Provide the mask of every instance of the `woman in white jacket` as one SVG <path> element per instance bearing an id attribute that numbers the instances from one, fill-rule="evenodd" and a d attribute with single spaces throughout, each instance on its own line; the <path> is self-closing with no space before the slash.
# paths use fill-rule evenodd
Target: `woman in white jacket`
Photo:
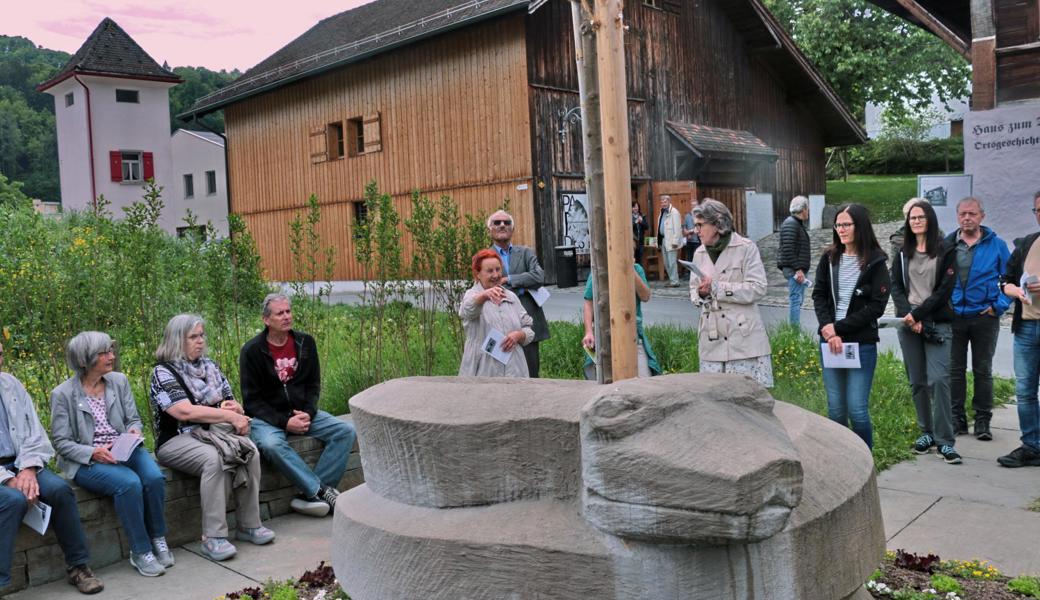
<path id="1" fill-rule="evenodd" d="M 700 372 L 743 374 L 752 377 L 768 388 L 773 386 L 773 380 L 769 340 L 757 304 L 766 294 L 767 278 L 759 250 L 753 242 L 733 231 L 733 216 L 722 202 L 707 198 L 693 212 L 695 229 L 699 233 L 701 244 L 694 253 L 693 263 L 701 273 L 692 272 L 690 282 L 690 297 L 694 305 L 700 308 L 699 343 Z"/>

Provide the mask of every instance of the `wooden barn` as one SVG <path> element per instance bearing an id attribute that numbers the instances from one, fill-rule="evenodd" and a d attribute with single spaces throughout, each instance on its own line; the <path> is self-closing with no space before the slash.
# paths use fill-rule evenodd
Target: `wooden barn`
<path id="1" fill-rule="evenodd" d="M 573 120 L 579 101 L 569 0 L 379 0 L 325 19 L 225 88 L 199 100 L 187 115 L 223 110 L 227 129 L 231 209 L 244 216 L 257 240 L 270 278 L 291 278 L 287 223 L 314 192 L 323 206 L 323 238 L 337 245 L 336 279 L 360 279 L 347 228 L 360 217 L 364 185 L 373 178 L 407 216 L 410 190 L 455 197 L 466 212 L 491 211 L 509 197 L 518 225 L 515 242 L 536 246 L 550 282 L 555 280 L 554 246 L 587 243 L 580 125 Z M 651 216 L 662 192 L 681 202 L 692 194 L 717 198 L 732 207 L 741 230 L 744 226 L 746 191 L 772 194 L 776 223 L 783 218 L 792 195 L 825 193 L 825 147 L 862 143 L 866 137 L 860 125 L 759 0 L 636 0 L 626 3 L 627 88 L 631 137 L 632 196 Z"/>

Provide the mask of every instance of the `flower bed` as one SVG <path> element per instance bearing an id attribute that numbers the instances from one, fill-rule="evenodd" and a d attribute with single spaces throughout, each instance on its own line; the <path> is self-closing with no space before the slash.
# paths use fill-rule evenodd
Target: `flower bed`
<path id="1" fill-rule="evenodd" d="M 1023 600 L 1031 598 L 1040 599 L 1040 579 L 1025 576 L 1011 579 L 985 561 L 977 560 L 960 561 L 956 560 L 941 560 L 935 555 L 920 556 L 901 551 L 887 552 L 883 563 L 865 585 L 874 598 L 892 600 Z"/>

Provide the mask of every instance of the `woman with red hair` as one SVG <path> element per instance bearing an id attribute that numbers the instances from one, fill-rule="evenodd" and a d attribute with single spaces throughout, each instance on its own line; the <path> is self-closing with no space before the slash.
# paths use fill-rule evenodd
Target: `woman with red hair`
<path id="1" fill-rule="evenodd" d="M 459 376 L 529 377 L 526 360 L 520 347 L 531 342 L 534 338 L 533 321 L 514 293 L 501 287 L 502 265 L 500 257 L 494 250 L 485 249 L 478 252 L 471 261 L 476 283 L 464 294 L 459 310 L 466 336 L 462 360 L 459 372 Z"/>

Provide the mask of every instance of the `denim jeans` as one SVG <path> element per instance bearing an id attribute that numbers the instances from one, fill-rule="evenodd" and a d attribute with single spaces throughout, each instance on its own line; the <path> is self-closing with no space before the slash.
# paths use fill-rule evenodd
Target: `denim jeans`
<path id="1" fill-rule="evenodd" d="M 804 284 L 798 283 L 794 276 L 786 278 L 788 282 L 789 304 L 789 322 L 796 326 L 800 326 L 800 319 L 801 307 L 803 303 L 806 287 Z"/>
<path id="2" fill-rule="evenodd" d="M 166 536 L 166 526 L 164 518 L 165 500 L 165 479 L 157 463 L 144 448 L 139 446 L 125 463 L 109 464 L 95 463 L 79 468 L 74 477 L 75 483 L 81 487 L 98 494 L 112 497 L 116 512 L 128 537 L 131 551 L 138 555 L 152 551 L 151 539 Z"/>
<path id="3" fill-rule="evenodd" d="M 81 523 L 75 493 L 65 480 L 46 469 L 41 469 L 37 474 L 40 496 L 40 500 L 52 507 L 51 519 L 49 527 L 54 533 L 64 554 L 66 565 L 70 567 L 88 564 L 89 556 L 85 535 Z M 20 523 L 28 507 L 25 497 L 21 492 L 5 485 L 0 485 L 0 589 L 10 584 L 10 572 L 13 552 Z M 17 472 L 13 465 L 5 465 L 9 471 Z"/>
<path id="4" fill-rule="evenodd" d="M 324 449 L 313 471 L 306 464 L 296 451 L 291 448 L 286 440 L 286 431 L 255 417 L 252 422 L 250 435 L 265 459 L 274 464 L 306 497 L 313 497 L 323 485 L 336 488 L 346 468 L 348 459 L 356 438 L 354 426 L 336 418 L 324 411 L 318 410 L 313 419 L 306 435 L 324 442 Z"/>
<path id="5" fill-rule="evenodd" d="M 1014 336 L 1013 349 L 1016 380 L 1016 394 L 1021 440 L 1023 444 L 1040 452 L 1040 409 L 1038 409 L 1038 381 L 1040 381 L 1040 321 L 1032 320 L 1023 320 L 1018 331 Z"/>
<path id="6" fill-rule="evenodd" d="M 877 358 L 877 344 L 859 344 L 861 368 L 857 369 L 823 369 L 823 379 L 828 401 L 828 418 L 844 426 L 849 426 L 850 422 L 852 430 L 867 444 L 868 448 L 872 448 L 872 428 L 869 412 L 869 399 Z"/>
<path id="7" fill-rule="evenodd" d="M 1000 319 L 995 316 L 986 315 L 969 318 L 954 318 L 950 368 L 952 412 L 955 425 L 967 426 L 966 402 L 967 392 L 966 376 L 968 347 L 971 347 L 971 365 L 974 378 L 974 387 L 972 401 L 975 420 L 989 422 L 992 416 L 993 398 L 993 387 L 992 364 L 1000 329 Z"/>

